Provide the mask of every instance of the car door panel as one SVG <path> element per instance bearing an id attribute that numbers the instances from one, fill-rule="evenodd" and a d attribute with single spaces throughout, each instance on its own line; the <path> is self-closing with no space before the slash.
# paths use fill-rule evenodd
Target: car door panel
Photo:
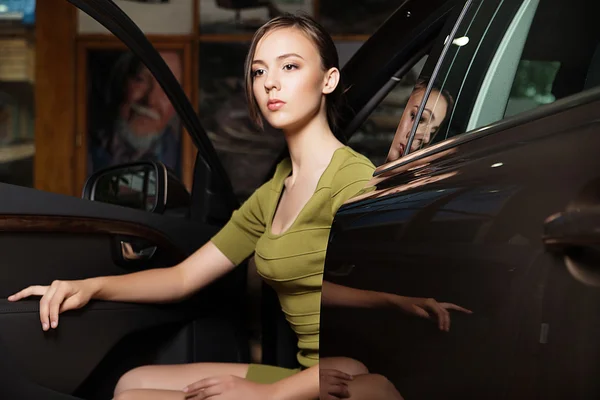
<path id="1" fill-rule="evenodd" d="M 161 350 L 170 354 L 163 361 L 188 362 L 209 359 L 216 361 L 242 361 L 244 352 L 239 336 L 240 307 L 245 289 L 245 275 L 243 267 L 222 278 L 184 302 L 165 306 L 101 302 L 92 302 L 82 310 L 61 314 L 59 329 L 43 333 L 39 319 L 39 299 L 25 300 L 16 303 L 0 300 L 0 341 L 9 350 L 0 359 L 19 367 L 30 381 L 61 393 L 74 393 L 78 390 L 90 390 L 90 399 L 109 395 L 120 374 L 133 367 L 159 361 L 157 354 Z M 4 271 L 0 286 L 0 298 L 5 298 L 30 284 L 49 284 L 54 280 L 84 279 L 97 276 L 118 275 L 145 269 L 173 266 L 210 239 L 219 227 L 181 218 L 157 215 L 122 207 L 8 185 L 0 184 L 0 247 L 2 251 Z M 156 251 L 149 260 L 129 261 L 122 257 L 121 243 L 141 241 L 146 246 L 156 246 Z M 111 372 L 100 383 L 101 388 L 89 382 L 98 372 L 99 365 Z M 223 347 L 221 351 L 215 351 L 213 337 L 219 337 Z M 14 382 L 0 382 L 0 392 L 11 387 Z M 178 334 L 185 337 L 176 343 L 169 341 Z"/>
<path id="2" fill-rule="evenodd" d="M 341 309 L 324 306 L 322 313 L 321 356 L 352 356 L 365 363 L 368 368 L 389 378 L 406 398 L 488 398 L 492 399 L 567 398 L 597 398 L 600 387 L 592 377 L 599 373 L 597 334 L 600 328 L 600 290 L 577 279 L 560 254 L 550 253 L 542 241 L 547 218 L 572 206 L 591 207 L 598 204 L 600 161 L 597 156 L 599 104 L 597 92 L 566 100 L 528 116 L 529 122 L 511 120 L 440 144 L 380 178 L 369 200 L 360 200 L 343 207 L 335 218 L 326 264 L 325 279 L 345 286 L 409 296 L 429 297 L 471 308 L 473 315 L 452 312 L 451 332 L 440 332 L 432 322 L 408 316 L 395 309 Z"/>

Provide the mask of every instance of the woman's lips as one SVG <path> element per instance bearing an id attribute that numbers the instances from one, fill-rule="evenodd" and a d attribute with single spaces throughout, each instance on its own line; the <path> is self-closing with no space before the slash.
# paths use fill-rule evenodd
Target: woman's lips
<path id="1" fill-rule="evenodd" d="M 286 103 L 280 100 L 272 100 L 267 103 L 267 106 L 270 111 L 276 111 L 283 107 Z"/>

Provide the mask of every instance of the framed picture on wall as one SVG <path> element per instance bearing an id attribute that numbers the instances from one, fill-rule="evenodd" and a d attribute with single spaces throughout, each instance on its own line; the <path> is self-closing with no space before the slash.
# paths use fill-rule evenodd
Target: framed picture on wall
<path id="1" fill-rule="evenodd" d="M 142 62 L 118 41 L 84 42 L 79 44 L 78 121 L 78 173 L 77 182 L 81 185 L 91 173 L 109 166 L 142 160 L 161 161 L 187 184 L 191 184 L 194 150 L 188 134 L 183 130 L 181 122 L 172 104 L 154 77 Z M 191 57 L 189 44 L 167 41 L 153 44 L 189 96 L 191 91 Z"/>
<path id="2" fill-rule="evenodd" d="M 252 34 L 258 28 L 270 19 L 286 12 L 296 13 L 301 12 L 313 16 L 314 0 L 199 0 L 200 28 L 201 33 L 223 34 L 240 33 Z"/>
<path id="3" fill-rule="evenodd" d="M 114 0 L 115 4 L 125 12 L 146 35 L 188 35 L 194 33 L 195 18 L 193 13 L 195 0 L 190 0 L 148 1 Z M 109 31 L 83 11 L 77 10 L 78 33 L 81 35 L 95 35 L 99 34 L 110 35 Z"/>

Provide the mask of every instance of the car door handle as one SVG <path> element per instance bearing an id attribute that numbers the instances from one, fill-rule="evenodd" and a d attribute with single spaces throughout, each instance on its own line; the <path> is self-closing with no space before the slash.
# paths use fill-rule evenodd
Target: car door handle
<path id="1" fill-rule="evenodd" d="M 558 213 L 551 216 L 546 219 L 544 226 L 543 242 L 548 248 L 556 250 L 564 250 L 570 247 L 583 247 L 600 245 L 600 207 L 591 207 L 593 208 L 579 209 Z"/>
<path id="2" fill-rule="evenodd" d="M 121 253 L 124 260 L 129 261 L 147 260 L 151 259 L 157 250 L 157 246 L 152 246 L 139 250 L 135 250 L 133 246 L 130 242 L 125 241 L 121 241 Z"/>
<path id="3" fill-rule="evenodd" d="M 562 259 L 569 273 L 578 281 L 590 287 L 600 288 L 600 207 L 591 207 L 593 208 L 579 209 L 556 214 L 547 218 L 544 227 L 543 241 L 549 251 L 557 253 Z"/>

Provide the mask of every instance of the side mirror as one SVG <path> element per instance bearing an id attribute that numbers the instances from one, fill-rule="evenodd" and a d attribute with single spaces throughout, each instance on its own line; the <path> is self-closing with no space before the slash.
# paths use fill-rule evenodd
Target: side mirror
<path id="1" fill-rule="evenodd" d="M 84 188 L 82 197 L 89 200 L 96 201 L 162 214 L 169 209 L 188 216 L 191 202 L 190 196 L 185 187 L 167 168 L 164 164 L 157 162 L 144 161 L 125 164 L 103 169 L 92 174 L 87 181 Z"/>

